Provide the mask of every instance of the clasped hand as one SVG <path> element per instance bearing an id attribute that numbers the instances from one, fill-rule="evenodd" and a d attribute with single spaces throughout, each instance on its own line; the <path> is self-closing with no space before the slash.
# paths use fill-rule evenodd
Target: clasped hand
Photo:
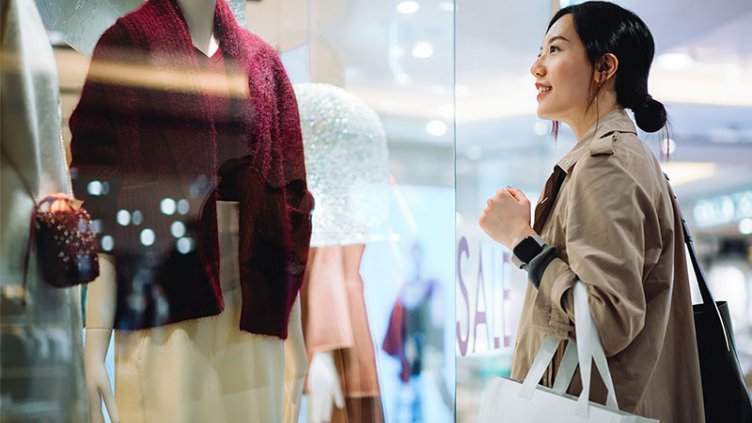
<path id="1" fill-rule="evenodd" d="M 531 211 L 530 202 L 522 192 L 514 188 L 509 187 L 498 190 L 496 194 L 487 200 L 487 204 L 479 220 L 480 228 L 493 239 L 510 249 L 526 237 L 536 234 L 530 225 L 531 219 Z"/>

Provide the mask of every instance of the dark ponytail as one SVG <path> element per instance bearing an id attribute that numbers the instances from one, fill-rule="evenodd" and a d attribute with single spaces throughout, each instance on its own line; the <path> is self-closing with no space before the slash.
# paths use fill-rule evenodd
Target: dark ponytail
<path id="1" fill-rule="evenodd" d="M 582 41 L 594 72 L 598 63 L 606 53 L 614 54 L 619 62 L 615 77 L 615 88 L 618 102 L 621 106 L 632 110 L 638 127 L 647 132 L 657 132 L 666 125 L 667 115 L 664 105 L 650 96 L 647 88 L 649 72 L 655 50 L 653 38 L 646 24 L 635 14 L 613 3 L 602 1 L 589 1 L 560 9 L 549 23 L 549 29 L 558 19 L 567 14 L 572 14 L 575 30 Z M 592 95 L 591 102 L 595 100 L 597 92 Z"/>
<path id="2" fill-rule="evenodd" d="M 648 95 L 641 103 L 631 106 L 637 125 L 646 132 L 657 132 L 666 125 L 667 119 L 666 111 L 664 105 L 660 102 Z"/>

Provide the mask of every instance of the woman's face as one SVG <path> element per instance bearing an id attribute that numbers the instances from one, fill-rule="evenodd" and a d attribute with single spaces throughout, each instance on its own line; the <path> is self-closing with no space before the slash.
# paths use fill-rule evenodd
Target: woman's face
<path id="1" fill-rule="evenodd" d="M 536 79 L 537 97 L 538 104 L 537 113 L 539 117 L 543 119 L 564 121 L 570 126 L 583 118 L 587 109 L 592 81 L 592 67 L 587 57 L 585 48 L 575 29 L 572 14 L 567 14 L 558 19 L 551 27 L 545 36 L 540 53 L 530 70 Z"/>

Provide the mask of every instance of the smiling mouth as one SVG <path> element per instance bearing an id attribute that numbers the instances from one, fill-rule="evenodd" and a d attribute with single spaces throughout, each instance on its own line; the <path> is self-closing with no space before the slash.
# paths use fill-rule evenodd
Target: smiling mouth
<path id="1" fill-rule="evenodd" d="M 548 92 L 552 90 L 552 87 L 548 86 L 538 86 L 537 88 L 539 93 L 543 93 Z"/>

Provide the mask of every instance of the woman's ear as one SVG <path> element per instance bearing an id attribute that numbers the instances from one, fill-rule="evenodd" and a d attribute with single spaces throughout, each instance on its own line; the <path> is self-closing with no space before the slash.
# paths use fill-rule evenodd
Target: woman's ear
<path id="1" fill-rule="evenodd" d="M 617 57 L 612 53 L 605 53 L 599 60 L 596 65 L 596 72 L 594 72 L 594 77 L 597 84 L 601 85 L 603 84 L 614 76 L 618 68 L 619 63 Z"/>

